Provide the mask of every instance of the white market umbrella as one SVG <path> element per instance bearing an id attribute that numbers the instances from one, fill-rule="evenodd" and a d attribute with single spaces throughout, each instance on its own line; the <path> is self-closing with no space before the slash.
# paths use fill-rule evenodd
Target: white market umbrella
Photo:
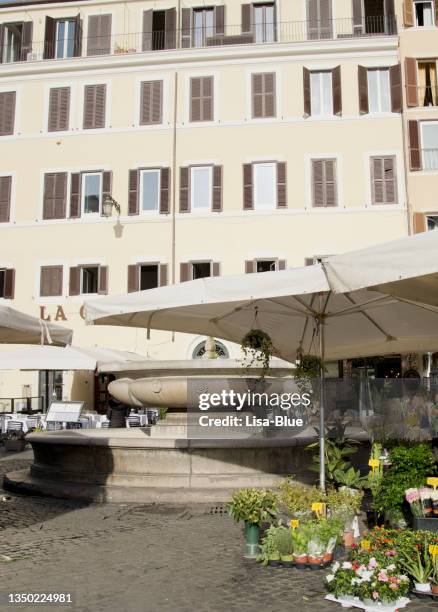
<path id="1" fill-rule="evenodd" d="M 7 306 L 0 306 L 0 344 L 51 344 L 57 346 L 63 346 L 71 344 L 73 332 L 69 329 L 63 327 L 37 318 L 26 314 Z"/>
<path id="2" fill-rule="evenodd" d="M 49 346 L 32 346 L 6 352 L 0 352 L 0 370 L 62 370 L 66 371 L 77 370 L 88 370 L 93 371 L 104 367 L 108 364 L 115 362 L 129 364 L 144 361 L 144 356 L 131 352 L 95 347 L 87 348 L 70 346 L 65 348 Z"/>
<path id="3" fill-rule="evenodd" d="M 400 302 L 383 294 L 363 289 L 343 294 L 334 294 L 321 264 L 303 268 L 237 276 L 208 278 L 126 295 L 106 297 L 85 303 L 85 315 L 88 322 L 101 325 L 117 325 L 176 331 L 214 336 L 239 343 L 245 334 L 252 328 L 260 328 L 271 336 L 277 356 L 292 361 L 306 353 L 320 354 L 322 361 L 399 352 L 428 351 L 438 349 L 438 312 L 429 311 L 410 303 Z M 325 486 L 324 451 L 324 408 L 323 385 L 321 386 L 320 429 L 320 485 Z M 322 366 L 320 375 L 323 381 L 324 370 Z"/>

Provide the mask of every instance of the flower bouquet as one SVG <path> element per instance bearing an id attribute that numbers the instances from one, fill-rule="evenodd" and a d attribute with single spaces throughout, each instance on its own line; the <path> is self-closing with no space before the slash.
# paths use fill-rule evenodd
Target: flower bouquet
<path id="1" fill-rule="evenodd" d="M 417 488 L 410 488 L 405 491 L 405 497 L 410 505 L 410 509 L 414 517 L 424 517 L 423 507 L 420 494 L 420 490 Z"/>
<path id="2" fill-rule="evenodd" d="M 357 561 L 346 561 L 341 563 L 337 562 L 333 564 L 331 573 L 326 578 L 326 586 L 329 592 L 339 600 L 360 602 L 369 607 L 378 605 L 392 607 L 396 607 L 396 603 L 406 596 L 409 590 L 409 577 L 399 572 L 395 563 L 377 561 L 376 557 L 371 557 L 367 564 L 361 564 Z"/>

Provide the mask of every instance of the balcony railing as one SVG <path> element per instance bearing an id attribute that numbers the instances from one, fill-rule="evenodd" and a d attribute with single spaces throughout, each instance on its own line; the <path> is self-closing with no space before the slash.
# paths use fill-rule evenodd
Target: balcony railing
<path id="1" fill-rule="evenodd" d="M 428 85 L 430 86 L 422 86 L 417 88 L 418 102 L 418 107 L 434 107 L 438 106 L 438 86 Z"/>
<path id="2" fill-rule="evenodd" d="M 215 33 L 212 28 L 195 28 L 170 32 L 159 31 L 119 34 L 108 36 L 83 38 L 82 40 L 54 41 L 33 42 L 24 49 L 16 42 L 13 48 L 5 44 L 1 52 L 2 63 L 41 61 L 45 59 L 63 59 L 96 56 L 133 54 L 175 49 L 206 48 L 236 45 L 244 45 L 325 41 L 364 38 L 380 36 L 394 36 L 397 32 L 396 21 L 395 17 L 366 17 L 359 24 L 348 18 L 320 21 L 307 21 L 255 24 L 250 32 L 243 32 L 240 25 L 226 27 L 224 33 Z M 68 48 L 70 55 L 64 55 Z"/>
<path id="3" fill-rule="evenodd" d="M 438 170 L 438 148 L 429 148 L 425 149 L 422 149 L 422 164 L 423 170 Z"/>

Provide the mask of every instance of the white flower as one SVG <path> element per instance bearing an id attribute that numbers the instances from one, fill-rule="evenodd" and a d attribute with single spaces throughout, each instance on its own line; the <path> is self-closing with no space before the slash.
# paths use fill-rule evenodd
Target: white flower
<path id="1" fill-rule="evenodd" d="M 363 582 L 370 582 L 373 575 L 373 572 L 368 570 L 362 570 L 361 572 L 360 567 L 357 573 L 362 579 Z"/>
<path id="2" fill-rule="evenodd" d="M 333 574 L 334 573 L 335 573 L 339 570 L 340 566 L 340 563 L 339 562 L 335 562 L 332 567 Z"/>
<path id="3" fill-rule="evenodd" d="M 409 581 L 409 580 L 408 576 L 401 574 L 403 575 L 399 575 L 399 577 L 398 577 L 400 581 Z"/>
<path id="4" fill-rule="evenodd" d="M 387 566 L 386 571 L 385 569 L 386 572 L 395 570 L 396 568 L 395 564 L 389 564 L 391 565 Z"/>
<path id="5" fill-rule="evenodd" d="M 329 583 L 333 581 L 335 577 L 333 574 L 330 574 L 326 576 L 326 581 Z"/>
<path id="6" fill-rule="evenodd" d="M 351 562 L 346 561 L 342 563 L 342 569 L 352 569 L 352 565 Z"/>

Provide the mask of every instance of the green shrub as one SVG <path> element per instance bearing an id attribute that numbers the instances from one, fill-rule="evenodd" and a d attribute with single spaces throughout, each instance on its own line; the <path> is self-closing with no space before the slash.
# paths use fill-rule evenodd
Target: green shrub
<path id="1" fill-rule="evenodd" d="M 239 490 L 234 494 L 231 501 L 227 504 L 229 513 L 233 517 L 236 522 L 245 521 L 260 525 L 264 522 L 271 521 L 276 517 L 277 505 L 277 498 L 276 494 L 270 491 L 263 490 L 252 488 Z"/>

